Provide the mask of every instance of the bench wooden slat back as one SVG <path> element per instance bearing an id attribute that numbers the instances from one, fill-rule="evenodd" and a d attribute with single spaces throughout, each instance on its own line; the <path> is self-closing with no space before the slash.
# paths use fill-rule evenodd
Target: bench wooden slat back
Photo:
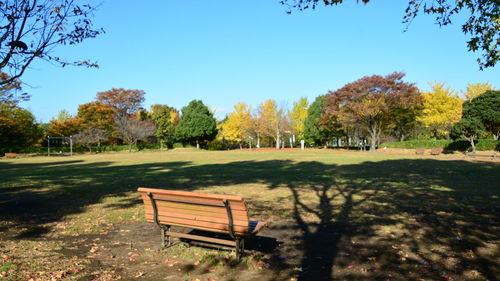
<path id="1" fill-rule="evenodd" d="M 219 194 L 210 194 L 191 192 L 151 189 L 149 188 L 138 188 L 145 205 L 146 221 L 154 222 L 154 210 L 147 192 L 152 194 L 156 204 L 158 212 L 158 219 L 161 224 L 179 226 L 216 232 L 225 233 L 229 233 L 229 221 L 226 208 L 224 204 L 223 200 L 227 200 L 231 208 L 233 219 L 234 230 L 236 235 L 248 235 L 249 231 L 249 222 L 248 213 L 245 201 L 242 197 L 238 196 Z"/>

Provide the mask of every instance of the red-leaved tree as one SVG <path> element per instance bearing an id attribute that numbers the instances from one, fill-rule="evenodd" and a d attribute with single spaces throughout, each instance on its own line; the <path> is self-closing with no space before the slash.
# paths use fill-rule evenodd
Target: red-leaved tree
<path id="1" fill-rule="evenodd" d="M 97 93 L 96 100 L 102 103 L 110 106 L 114 109 L 116 114 L 115 119 L 138 112 L 142 107 L 145 97 L 144 99 L 145 92 L 141 90 L 132 90 L 120 88 L 114 88 L 107 91 Z"/>
<path id="2" fill-rule="evenodd" d="M 398 126 L 395 121 L 399 115 L 405 115 L 410 111 L 422 104 L 422 100 L 417 87 L 412 83 L 405 82 L 402 80 L 405 74 L 400 72 L 396 72 L 385 76 L 376 75 L 364 77 L 354 82 L 348 84 L 336 91 L 328 93 L 324 110 L 324 119 L 329 120 L 338 120 L 343 126 L 363 129 L 369 134 L 371 143 L 370 150 L 375 150 L 380 140 L 381 133 L 391 126 Z"/>

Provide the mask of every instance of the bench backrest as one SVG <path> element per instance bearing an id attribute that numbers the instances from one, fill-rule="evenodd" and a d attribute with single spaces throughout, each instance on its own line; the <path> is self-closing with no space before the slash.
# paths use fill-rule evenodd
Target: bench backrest
<path id="1" fill-rule="evenodd" d="M 138 190 L 142 198 L 145 205 L 145 212 L 147 221 L 155 222 L 154 213 L 154 207 L 151 199 L 152 197 L 158 213 L 158 221 L 160 224 L 177 226 L 223 233 L 229 233 L 229 228 L 230 221 L 226 206 L 227 203 L 230 207 L 233 223 L 234 231 L 236 235 L 245 235 L 249 233 L 249 221 L 246 203 L 242 197 L 222 194 L 212 194 L 193 192 L 167 190 L 147 188 L 139 188 Z"/>
<path id="2" fill-rule="evenodd" d="M 424 154 L 426 150 L 425 148 L 416 148 L 415 150 L 416 154 Z"/>
<path id="3" fill-rule="evenodd" d="M 436 155 L 437 155 L 443 152 L 444 150 L 441 148 L 432 148 L 431 150 L 431 154 Z"/>

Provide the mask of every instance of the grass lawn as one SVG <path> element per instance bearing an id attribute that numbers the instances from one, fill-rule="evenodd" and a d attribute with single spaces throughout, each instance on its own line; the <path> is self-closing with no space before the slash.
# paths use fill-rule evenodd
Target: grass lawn
<path id="1" fill-rule="evenodd" d="M 423 156 L 341 151 L 231 151 L 217 152 L 180 150 L 161 152 L 116 153 L 65 157 L 40 157 L 0 160 L 0 280 L 367 280 L 498 280 L 500 275 L 500 161 L 466 161 L 456 156 Z M 247 199 L 252 219 L 271 221 L 271 227 L 262 232 L 262 237 L 248 240 L 249 253 L 240 264 L 233 263 L 231 252 L 177 244 L 169 249 L 157 250 L 161 238 L 155 225 L 144 222 L 143 207 L 136 190 L 140 186 L 158 188 L 240 195 Z"/>

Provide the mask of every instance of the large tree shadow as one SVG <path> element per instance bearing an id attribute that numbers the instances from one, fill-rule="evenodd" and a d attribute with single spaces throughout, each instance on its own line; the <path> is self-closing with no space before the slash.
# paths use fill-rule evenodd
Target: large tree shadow
<path id="1" fill-rule="evenodd" d="M 43 227 L 44 223 L 62 220 L 65 216 L 85 211 L 85 207 L 100 201 L 103 197 L 125 195 L 140 186 L 188 190 L 200 190 L 214 186 L 228 186 L 260 183 L 266 186 L 270 192 L 281 187 L 289 191 L 279 202 L 269 202 L 255 197 L 248 201 L 258 217 L 266 208 L 276 213 L 289 208 L 292 216 L 288 223 L 272 229 L 267 233 L 286 236 L 291 232 L 296 232 L 297 242 L 285 241 L 299 257 L 297 261 L 288 261 L 274 258 L 275 279 L 283 278 L 281 269 L 296 267 L 300 269 L 298 275 L 301 280 L 374 280 L 443 279 L 448 274 L 466 279 L 468 275 L 494 280 L 499 276 L 499 267 L 495 255 L 498 251 L 500 203 L 499 198 L 500 165 L 493 163 L 472 163 L 464 161 L 443 161 L 427 159 L 404 159 L 346 165 L 326 164 L 318 162 L 296 162 L 289 160 L 255 161 L 237 161 L 228 163 L 196 165 L 186 161 L 124 165 L 108 162 L 86 163 L 13 164 L 1 163 L 0 168 L 4 172 L 0 198 L 0 218 L 11 223 L 0 230 L 5 232 L 7 227 L 21 226 L 26 229 L 16 239 L 38 237 L 50 229 Z M 126 208 L 141 203 L 136 198 L 109 206 L 115 208 Z"/>

